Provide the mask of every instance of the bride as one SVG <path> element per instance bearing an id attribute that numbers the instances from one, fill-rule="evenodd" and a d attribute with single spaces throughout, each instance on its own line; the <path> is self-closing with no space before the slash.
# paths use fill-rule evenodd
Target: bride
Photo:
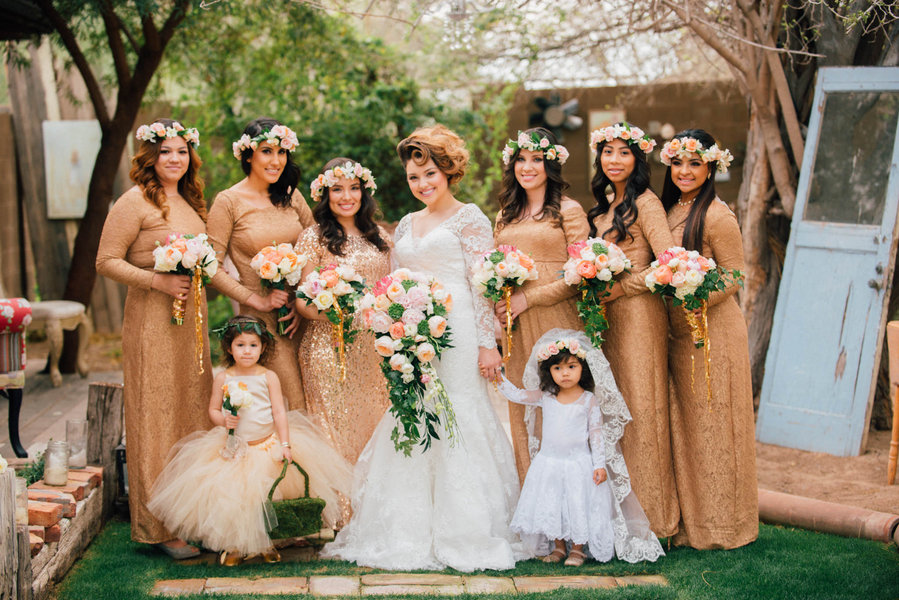
<path id="1" fill-rule="evenodd" d="M 477 206 L 455 200 L 449 188 L 463 177 L 469 156 L 462 139 L 442 125 L 419 129 L 397 145 L 411 191 L 426 207 L 401 219 L 395 234 L 395 257 L 399 266 L 436 276 L 454 299 L 454 307 L 448 318 L 454 347 L 444 351 L 436 368 L 455 410 L 460 436 L 453 447 L 443 438 L 423 452 L 416 448 L 410 458 L 395 450 L 391 435 L 395 422 L 389 411 L 382 419 L 356 464 L 352 520 L 322 552 L 322 556 L 343 559 L 367 566 L 391 570 L 442 569 L 448 567 L 465 572 L 481 569 L 504 570 L 533 555 L 508 528 L 520 491 L 512 449 L 487 396 L 487 381 L 499 376 L 501 361 L 494 338 L 493 315 L 489 302 L 473 292 L 469 276 L 471 264 L 493 246 L 491 223 Z"/>

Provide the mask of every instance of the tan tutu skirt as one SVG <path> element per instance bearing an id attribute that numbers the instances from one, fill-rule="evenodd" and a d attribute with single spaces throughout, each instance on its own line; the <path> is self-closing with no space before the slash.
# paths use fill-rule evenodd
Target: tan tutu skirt
<path id="1" fill-rule="evenodd" d="M 282 449 L 276 433 L 260 443 L 247 446 L 245 454 L 233 459 L 224 459 L 220 453 L 226 442 L 227 431 L 223 426 L 207 431 L 194 433 L 182 439 L 172 448 L 166 465 L 153 486 L 148 508 L 176 536 L 216 551 L 235 550 L 244 554 L 261 553 L 273 545 L 268 536 L 264 514 L 264 504 L 272 484 L 280 473 L 282 466 Z M 341 517 L 339 495 L 349 496 L 352 484 L 352 467 L 328 442 L 315 426 L 302 414 L 292 411 L 288 413 L 292 457 L 309 475 L 310 495 L 326 500 L 323 518 L 326 526 L 333 527 Z M 304 478 L 291 466 L 275 491 L 274 500 L 301 497 L 304 492 Z"/>

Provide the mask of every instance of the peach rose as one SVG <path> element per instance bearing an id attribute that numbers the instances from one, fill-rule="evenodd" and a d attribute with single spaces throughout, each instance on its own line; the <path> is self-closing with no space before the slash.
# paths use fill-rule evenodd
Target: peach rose
<path id="1" fill-rule="evenodd" d="M 279 273 L 277 265 L 274 262 L 266 261 L 260 266 L 259 270 L 259 274 L 262 279 L 269 280 L 273 280 Z"/>
<path id="2" fill-rule="evenodd" d="M 379 355 L 386 357 L 390 357 L 394 355 L 393 340 L 387 336 L 381 336 L 375 340 L 375 348 Z"/>
<path id="3" fill-rule="evenodd" d="M 433 346 L 429 343 L 425 342 L 418 345 L 416 349 L 416 355 L 421 361 L 426 363 L 429 362 L 436 356 L 436 352 Z"/>
<path id="4" fill-rule="evenodd" d="M 595 261 L 596 268 L 600 269 L 606 267 L 609 261 L 609 256 L 606 254 L 600 254 L 596 256 Z"/>
<path id="5" fill-rule="evenodd" d="M 586 279 L 593 278 L 597 272 L 596 267 L 592 262 L 588 261 L 580 261 L 577 266 L 577 274 Z"/>
<path id="6" fill-rule="evenodd" d="M 693 138 L 688 138 L 683 145 L 684 150 L 688 152 L 696 152 L 699 146 L 699 141 Z"/>
<path id="7" fill-rule="evenodd" d="M 663 264 L 658 267 L 652 272 L 652 276 L 654 277 L 656 282 L 661 285 L 666 285 L 671 283 L 672 277 L 672 271 L 668 266 Z"/>
<path id="8" fill-rule="evenodd" d="M 392 303 L 390 299 L 384 294 L 380 294 L 375 297 L 374 304 L 374 308 L 379 311 L 387 311 Z"/>
<path id="9" fill-rule="evenodd" d="M 445 318 L 436 314 L 428 319 L 429 332 L 434 337 L 439 338 L 443 336 L 446 330 L 447 322 Z"/>
<path id="10" fill-rule="evenodd" d="M 339 281 L 339 277 L 335 270 L 331 269 L 327 270 L 323 270 L 320 274 L 321 279 L 325 282 L 326 287 L 332 287 L 336 286 L 337 282 Z"/>
<path id="11" fill-rule="evenodd" d="M 389 332 L 390 336 L 394 339 L 398 339 L 402 338 L 405 334 L 405 325 L 401 322 L 395 322 L 389 327 Z"/>
<path id="12" fill-rule="evenodd" d="M 399 296 L 405 295 L 405 290 L 402 285 L 399 281 L 393 281 L 387 288 L 386 293 L 388 298 L 395 301 Z"/>

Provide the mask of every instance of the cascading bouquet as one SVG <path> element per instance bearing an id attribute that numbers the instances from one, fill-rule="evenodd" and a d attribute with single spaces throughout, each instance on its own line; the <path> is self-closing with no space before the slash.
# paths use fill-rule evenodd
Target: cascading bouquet
<path id="1" fill-rule="evenodd" d="M 252 258 L 250 265 L 261 278 L 261 283 L 264 288 L 286 290 L 287 286 L 295 286 L 300 280 L 303 268 L 308 260 L 306 256 L 295 252 L 294 247 L 288 243 L 277 244 L 273 242 L 272 246 L 267 246 L 262 249 Z M 288 304 L 277 309 L 277 330 L 279 335 L 285 335 L 286 323 L 279 319 L 291 313 Z"/>
<path id="2" fill-rule="evenodd" d="M 481 294 L 488 299 L 494 302 L 505 300 L 506 308 L 506 318 L 505 322 L 506 342 L 504 350 L 503 361 L 507 362 L 511 355 L 512 339 L 512 319 L 510 299 L 514 289 L 523 285 L 527 280 L 536 280 L 539 275 L 533 260 L 530 256 L 511 245 L 501 245 L 486 252 L 481 261 L 472 267 L 472 281 Z"/>
<path id="3" fill-rule="evenodd" d="M 599 238 L 590 238 L 568 246 L 567 251 L 570 257 L 563 266 L 563 278 L 566 283 L 577 287 L 581 293 L 577 302 L 578 314 L 584 324 L 585 332 L 595 347 L 599 348 L 604 340 L 601 334 L 610 328 L 606 317 L 606 307 L 602 300 L 605 296 L 609 295 L 615 282 L 614 277 L 631 269 L 631 263 L 623 251 L 615 244 Z"/>
<path id="4" fill-rule="evenodd" d="M 338 354 L 340 372 L 339 379 L 342 383 L 346 378 L 345 346 L 353 342 L 357 333 L 352 324 L 357 302 L 364 296 L 364 279 L 350 267 L 332 264 L 327 266 L 320 266 L 308 274 L 296 292 L 296 297 L 306 300 L 314 305 L 319 311 L 324 313 L 332 325 L 334 346 Z"/>
<path id="5" fill-rule="evenodd" d="M 375 349 L 383 358 L 381 367 L 387 381 L 391 403 L 390 411 L 397 418 L 397 424 L 392 433 L 395 449 L 409 456 L 414 446 L 420 445 L 427 451 L 433 439 L 440 439 L 436 428 L 441 421 L 449 442 L 454 443 L 458 434 L 455 415 L 446 391 L 431 362 L 450 346 L 451 336 L 446 317 L 452 308 L 452 298 L 436 278 L 401 268 L 379 280 L 359 302 L 363 325 L 375 333 Z"/>
<path id="6" fill-rule="evenodd" d="M 203 365 L 204 331 L 202 311 L 203 304 L 202 287 L 217 273 L 218 263 L 216 255 L 205 233 L 196 235 L 171 233 L 166 239 L 165 244 L 157 242 L 153 254 L 155 263 L 154 270 L 158 272 L 192 276 L 193 283 L 195 313 L 196 357 L 198 365 L 198 372 L 202 374 L 205 370 Z M 177 298 L 173 299 L 171 324 L 182 326 L 185 312 L 184 300 Z"/>
<path id="7" fill-rule="evenodd" d="M 222 408 L 227 411 L 236 416 L 240 410 L 251 405 L 253 401 L 252 395 L 249 391 L 246 383 L 238 381 L 224 384 L 222 388 L 223 394 L 223 401 Z M 221 449 L 220 454 L 225 458 L 230 459 L 235 458 L 243 454 L 246 450 L 245 445 L 241 444 L 241 439 L 234 435 L 234 429 L 228 429 L 228 435 L 225 447 Z"/>
<path id="8" fill-rule="evenodd" d="M 645 283 L 652 293 L 671 298 L 673 306 L 681 306 L 690 329 L 693 342 L 696 348 L 704 348 L 706 367 L 706 376 L 709 405 L 711 401 L 710 368 L 710 344 L 708 338 L 707 306 L 710 293 L 724 290 L 728 282 L 737 281 L 742 285 L 742 273 L 737 270 L 726 271 L 718 266 L 713 259 L 702 256 L 698 251 L 688 250 L 682 247 L 672 247 L 663 252 L 650 266 L 653 270 L 645 277 Z"/>

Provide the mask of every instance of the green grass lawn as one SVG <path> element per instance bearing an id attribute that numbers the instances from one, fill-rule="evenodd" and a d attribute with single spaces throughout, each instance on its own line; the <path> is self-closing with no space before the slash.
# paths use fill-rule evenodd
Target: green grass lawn
<path id="1" fill-rule="evenodd" d="M 482 596 L 497 599 L 515 598 L 531 600 L 550 598 L 563 600 L 613 598 L 630 599 L 839 599 L 899 599 L 899 553 L 894 545 L 846 538 L 802 530 L 762 525 L 758 541 L 744 548 L 730 551 L 699 551 L 675 547 L 656 563 L 632 565 L 618 560 L 603 564 L 590 562 L 580 568 L 568 568 L 533 560 L 521 563 L 513 571 L 485 573 L 489 575 L 605 575 L 662 574 L 669 580 L 669 587 L 633 587 L 594 591 L 564 590 L 540 594 Z M 185 578 L 334 575 L 372 573 L 377 571 L 338 561 L 247 565 L 231 568 L 214 565 L 182 565 L 172 561 L 153 548 L 131 542 L 129 524 L 119 519 L 108 523 L 58 588 L 58 600 L 124 600 L 147 598 L 156 580 Z M 215 595 L 216 599 L 253 598 L 258 596 Z M 422 598 L 418 596 L 391 596 L 390 598 Z M 201 596 L 185 596 L 181 598 L 196 600 Z M 452 598 L 471 598 L 475 596 L 465 595 Z"/>

